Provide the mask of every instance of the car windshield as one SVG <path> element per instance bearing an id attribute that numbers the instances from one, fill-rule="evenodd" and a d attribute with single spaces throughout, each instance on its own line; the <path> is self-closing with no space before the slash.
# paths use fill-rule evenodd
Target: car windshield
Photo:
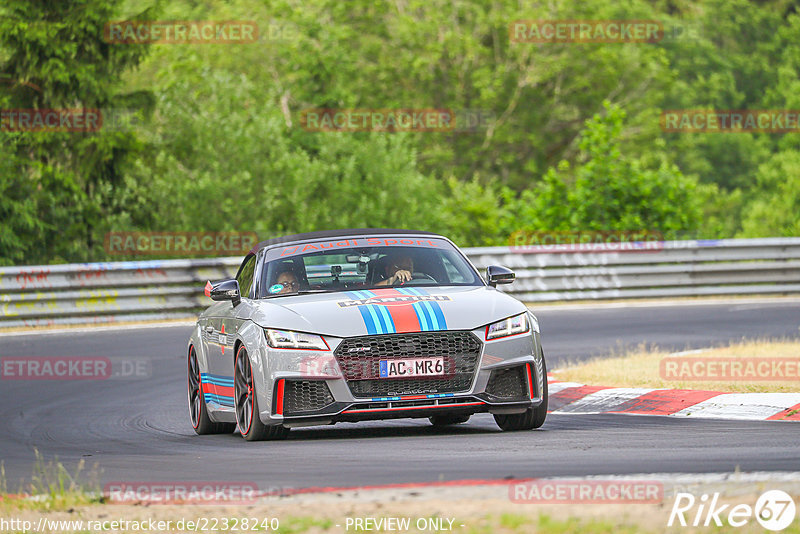
<path id="1" fill-rule="evenodd" d="M 261 296 L 266 298 L 308 292 L 329 292 L 367 289 L 436 286 L 479 286 L 484 284 L 481 278 L 453 245 L 441 239 L 353 238 L 345 240 L 307 243 L 270 249 L 265 259 L 265 265 L 261 272 Z"/>

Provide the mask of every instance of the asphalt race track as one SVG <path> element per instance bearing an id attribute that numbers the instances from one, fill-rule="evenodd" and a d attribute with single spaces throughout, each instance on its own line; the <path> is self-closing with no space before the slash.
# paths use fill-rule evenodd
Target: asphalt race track
<path id="1" fill-rule="evenodd" d="M 102 356 L 115 360 L 147 361 L 148 377 L 85 381 L 0 381 L 0 459 L 4 464 L 9 491 L 33 474 L 34 448 L 48 459 L 56 457 L 71 470 L 81 458 L 100 469 L 100 481 L 244 481 L 257 483 L 260 488 L 369 485 L 446 480 L 618 474 L 753 471 L 796 471 L 800 465 L 800 425 L 791 423 L 725 421 L 615 415 L 551 415 L 539 432 L 501 433 L 489 415 L 474 416 L 469 424 L 449 429 L 434 429 L 424 420 L 401 420 L 294 429 L 286 442 L 245 443 L 238 435 L 196 437 L 187 418 L 185 345 L 190 326 L 171 326 L 84 332 L 0 336 L 0 357 L 49 356 Z M 567 359 L 582 359 L 645 343 L 681 350 L 747 338 L 800 338 L 800 300 L 571 309 L 545 308 L 537 311 L 551 369 Z"/>

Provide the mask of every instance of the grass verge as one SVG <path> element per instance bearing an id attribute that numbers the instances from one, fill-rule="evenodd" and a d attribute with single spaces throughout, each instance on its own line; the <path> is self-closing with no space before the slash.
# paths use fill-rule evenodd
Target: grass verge
<path id="1" fill-rule="evenodd" d="M 741 393 L 800 392 L 800 382 L 795 372 L 793 377 L 790 370 L 800 368 L 800 341 L 753 341 L 677 355 L 655 349 L 640 348 L 618 356 L 572 363 L 554 372 L 556 380 L 614 387 L 633 387 L 667 389 L 689 389 Z M 722 358 L 734 360 L 785 358 L 795 360 L 794 367 L 784 367 L 783 380 L 761 380 L 745 375 L 740 378 L 725 380 L 686 380 L 672 379 L 662 371 L 662 361 L 667 358 L 674 361 L 714 358 Z"/>

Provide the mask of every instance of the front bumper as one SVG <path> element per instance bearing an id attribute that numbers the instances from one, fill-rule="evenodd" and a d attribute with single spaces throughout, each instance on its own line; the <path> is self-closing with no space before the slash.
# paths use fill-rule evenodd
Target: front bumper
<path id="1" fill-rule="evenodd" d="M 429 382 L 432 386 L 419 385 L 425 380 L 407 381 L 400 386 L 391 385 L 394 379 L 379 379 L 370 375 L 375 358 L 420 356 L 420 350 L 409 349 L 401 354 L 364 356 L 360 375 L 354 375 L 352 363 L 361 351 L 345 353 L 336 349 L 353 347 L 353 338 L 333 338 L 325 336 L 331 351 L 295 351 L 264 348 L 263 380 L 266 387 L 264 402 L 259 403 L 261 420 L 266 424 L 282 424 L 288 427 L 399 418 L 420 418 L 444 414 L 448 415 L 481 413 L 506 414 L 520 413 L 541 404 L 544 378 L 541 347 L 538 331 L 489 341 L 483 339 L 484 329 L 472 331 L 450 331 L 421 333 L 430 336 L 446 336 L 450 339 L 469 336 L 475 340 L 475 358 L 461 358 L 459 353 L 446 357 L 450 381 L 442 379 Z M 406 336 L 419 342 L 421 334 L 392 334 L 372 337 L 382 343 L 390 336 L 399 337 Z M 430 340 L 423 337 L 422 344 Z M 365 387 L 364 382 L 374 382 Z"/>
<path id="2" fill-rule="evenodd" d="M 505 403 L 500 404 L 488 402 L 479 395 L 455 396 L 444 399 L 408 400 L 380 403 L 359 403 L 353 404 L 337 403 L 315 413 L 285 415 L 282 424 L 288 427 L 296 427 L 326 424 L 334 424 L 338 422 L 357 422 L 361 421 L 406 418 L 425 418 L 437 415 L 469 415 L 477 413 L 511 414 L 524 412 L 532 406 L 538 406 L 542 400 Z"/>

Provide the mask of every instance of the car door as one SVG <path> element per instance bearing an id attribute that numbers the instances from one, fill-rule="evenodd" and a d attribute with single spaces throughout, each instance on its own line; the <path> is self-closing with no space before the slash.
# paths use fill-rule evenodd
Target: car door
<path id="1" fill-rule="evenodd" d="M 233 383 L 234 347 L 237 333 L 244 321 L 251 313 L 251 294 L 253 273 L 256 262 L 256 256 L 250 255 L 243 261 L 236 278 L 239 284 L 242 300 L 235 307 L 231 301 L 220 302 L 213 307 L 213 311 L 201 326 L 201 330 L 206 350 L 209 374 L 208 381 L 212 392 L 219 396 L 220 404 L 232 407 L 233 397 Z"/>
<path id="2" fill-rule="evenodd" d="M 219 318 L 219 323 L 213 326 L 217 333 L 217 342 L 218 352 L 214 368 L 221 375 L 233 377 L 234 347 L 238 331 L 252 313 L 253 282 L 257 260 L 256 255 L 250 255 L 243 262 L 236 277 L 240 289 L 241 301 L 235 307 L 231 305 Z"/>

